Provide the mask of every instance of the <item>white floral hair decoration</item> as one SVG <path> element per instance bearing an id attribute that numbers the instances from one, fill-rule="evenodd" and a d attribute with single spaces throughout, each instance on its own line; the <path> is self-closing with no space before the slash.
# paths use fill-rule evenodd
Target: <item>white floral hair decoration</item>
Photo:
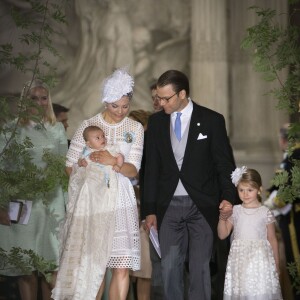
<path id="1" fill-rule="evenodd" d="M 237 184 L 238 186 L 240 180 L 241 180 L 243 174 L 247 172 L 247 167 L 245 166 L 243 166 L 240 168 L 237 167 L 231 174 L 232 183 L 237 187 Z"/>
<path id="2" fill-rule="evenodd" d="M 128 73 L 127 67 L 123 67 L 114 71 L 112 75 L 108 77 L 103 81 L 102 88 L 102 102 L 111 103 L 115 102 L 122 98 L 122 96 L 126 95 L 133 92 L 134 81 L 132 76 Z"/>

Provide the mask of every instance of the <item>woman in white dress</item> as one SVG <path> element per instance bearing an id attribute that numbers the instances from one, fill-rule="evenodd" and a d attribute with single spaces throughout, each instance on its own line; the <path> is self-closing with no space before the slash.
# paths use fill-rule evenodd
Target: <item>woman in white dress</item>
<path id="1" fill-rule="evenodd" d="M 97 214 L 93 208 L 90 213 L 100 226 L 92 229 L 98 236 L 97 240 L 91 239 L 86 244 L 82 242 L 82 235 L 78 235 L 77 245 L 68 249 L 69 252 L 73 251 L 76 258 L 78 251 L 91 251 L 90 255 L 85 255 L 86 259 L 79 264 L 83 274 L 78 278 L 73 277 L 79 262 L 73 259 L 72 254 L 69 254 L 69 263 L 60 266 L 56 286 L 52 294 L 53 299 L 101 299 L 104 285 L 104 279 L 106 268 L 110 268 L 112 272 L 112 277 L 109 290 L 109 299 L 126 299 L 129 286 L 129 269 L 136 270 L 140 269 L 140 245 L 138 216 L 135 196 L 133 188 L 129 178 L 136 176 L 140 167 L 143 149 L 144 130 L 141 124 L 127 117 L 134 84 L 132 77 L 123 69 L 118 69 L 104 81 L 102 101 L 105 105 L 104 111 L 89 119 L 84 121 L 77 130 L 71 141 L 71 145 L 67 154 L 67 170 L 71 175 L 72 169 L 76 168 L 77 162 L 81 166 L 87 166 L 86 161 L 80 159 L 82 151 L 85 146 L 85 142 L 83 138 L 83 132 L 85 128 L 92 125 L 100 127 L 106 136 L 108 147 L 113 145 L 117 147 L 124 157 L 124 162 L 116 176 L 117 184 L 116 197 L 111 197 L 105 206 L 102 202 L 98 205 L 104 209 Z M 94 162 L 113 167 L 117 162 L 117 158 L 107 151 L 102 150 L 91 153 L 89 158 Z M 95 191 L 93 197 L 97 197 L 101 202 L 102 196 L 101 191 Z M 69 192 L 80 186 L 80 182 L 69 186 Z M 101 258 L 101 264 L 94 266 L 95 258 Z M 80 232 L 86 233 L 85 229 L 79 228 Z M 62 243 L 63 248 L 69 246 Z"/>
<path id="2" fill-rule="evenodd" d="M 261 196 L 262 182 L 259 173 L 255 170 L 242 167 L 236 169 L 231 175 L 232 181 L 237 187 L 239 197 L 243 203 L 233 207 L 233 215 L 227 219 L 220 217 L 218 228 L 218 232 L 219 238 L 224 239 L 228 236 L 233 228 L 233 238 L 228 259 L 225 278 L 224 293 L 224 300 L 281 300 L 282 298 L 278 274 L 279 266 L 278 244 L 275 232 L 275 218 L 271 211 L 266 207 L 261 204 Z"/>

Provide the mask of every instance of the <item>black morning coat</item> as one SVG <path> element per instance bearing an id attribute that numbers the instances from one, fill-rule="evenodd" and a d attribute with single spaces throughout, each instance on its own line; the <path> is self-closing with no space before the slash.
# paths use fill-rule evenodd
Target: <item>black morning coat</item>
<path id="1" fill-rule="evenodd" d="M 170 134 L 170 116 L 163 111 L 153 114 L 149 119 L 147 131 L 146 153 L 146 157 L 143 200 L 142 219 L 151 214 L 156 214 L 159 228 L 165 213 L 177 186 L 180 178 L 187 192 L 206 219 L 215 235 L 219 216 L 219 205 L 222 200 L 227 200 L 233 204 L 236 200 L 236 187 L 232 184 L 230 176 L 235 167 L 232 151 L 227 134 L 226 130 L 224 117 L 220 114 L 205 107 L 200 106 L 193 102 L 193 110 L 190 122 L 190 126 L 184 158 L 181 169 L 179 171 L 172 149 Z"/>

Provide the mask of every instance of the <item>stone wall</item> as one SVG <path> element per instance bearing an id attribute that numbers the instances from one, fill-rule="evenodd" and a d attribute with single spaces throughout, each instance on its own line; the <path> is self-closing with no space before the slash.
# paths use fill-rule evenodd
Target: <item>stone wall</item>
<path id="1" fill-rule="evenodd" d="M 246 34 L 246 28 L 257 23 L 257 18 L 253 11 L 249 11 L 248 7 L 255 5 L 274 8 L 282 12 L 287 12 L 287 1 L 277 0 L 227 0 L 190 0 L 186 1 L 176 0 L 98 0 L 69 0 L 66 9 L 68 24 L 56 29 L 60 34 L 54 36 L 53 44 L 62 55 L 61 59 L 51 57 L 46 50 L 43 54 L 50 63 L 58 68 L 58 83 L 51 93 L 53 101 L 69 107 L 70 126 L 68 132 L 70 139 L 81 121 L 101 111 L 101 81 L 117 67 L 128 66 L 135 79 L 135 88 L 132 109 L 140 109 L 153 110 L 149 87 L 150 83 L 166 70 L 172 68 L 182 70 L 191 78 L 191 97 L 198 103 L 216 110 L 224 115 L 237 164 L 256 168 L 261 172 L 265 186 L 269 187 L 269 181 L 281 158 L 277 141 L 277 132 L 281 123 L 287 120 L 287 116 L 275 110 L 276 100 L 264 94 L 274 86 L 264 82 L 260 74 L 254 72 L 249 53 L 241 50 L 240 45 L 242 39 Z M 1 19 L 0 24 L 0 43 L 11 42 L 15 44 L 16 50 L 26 54 L 33 50 L 21 44 L 18 39 L 19 29 L 15 28 L 9 13 L 11 4 L 16 5 L 20 11 L 32 18 L 29 4 L 23 0 L 3 0 L 0 4 Z M 8 66 L 0 66 L 0 95 L 19 93 L 24 82 L 29 79 L 30 74 L 25 75 Z M 284 18 L 280 21 L 285 24 Z"/>

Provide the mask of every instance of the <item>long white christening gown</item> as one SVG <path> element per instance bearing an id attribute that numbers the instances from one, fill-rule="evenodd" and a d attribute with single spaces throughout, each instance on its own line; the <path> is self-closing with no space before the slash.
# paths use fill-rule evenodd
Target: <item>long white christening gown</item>
<path id="1" fill-rule="evenodd" d="M 56 285 L 52 293 L 52 298 L 56 300 L 94 300 L 97 294 L 107 268 L 128 268 L 137 271 L 140 267 L 140 251 L 139 226 L 136 201 L 134 191 L 129 178 L 113 171 L 111 166 L 105 166 L 101 169 L 98 164 L 90 163 L 87 168 L 80 168 L 71 176 L 69 186 L 69 196 L 68 213 L 62 236 L 62 253 Z M 128 118 L 116 124 L 110 124 L 105 122 L 100 113 L 94 117 L 83 122 L 73 137 L 67 157 L 67 165 L 74 168 L 85 144 L 82 135 L 83 129 L 90 125 L 95 125 L 103 129 L 109 146 L 116 146 L 125 157 L 125 162 L 131 163 L 139 170 L 143 147 L 143 128 L 141 124 Z M 107 180 L 109 177 L 109 185 Z"/>

